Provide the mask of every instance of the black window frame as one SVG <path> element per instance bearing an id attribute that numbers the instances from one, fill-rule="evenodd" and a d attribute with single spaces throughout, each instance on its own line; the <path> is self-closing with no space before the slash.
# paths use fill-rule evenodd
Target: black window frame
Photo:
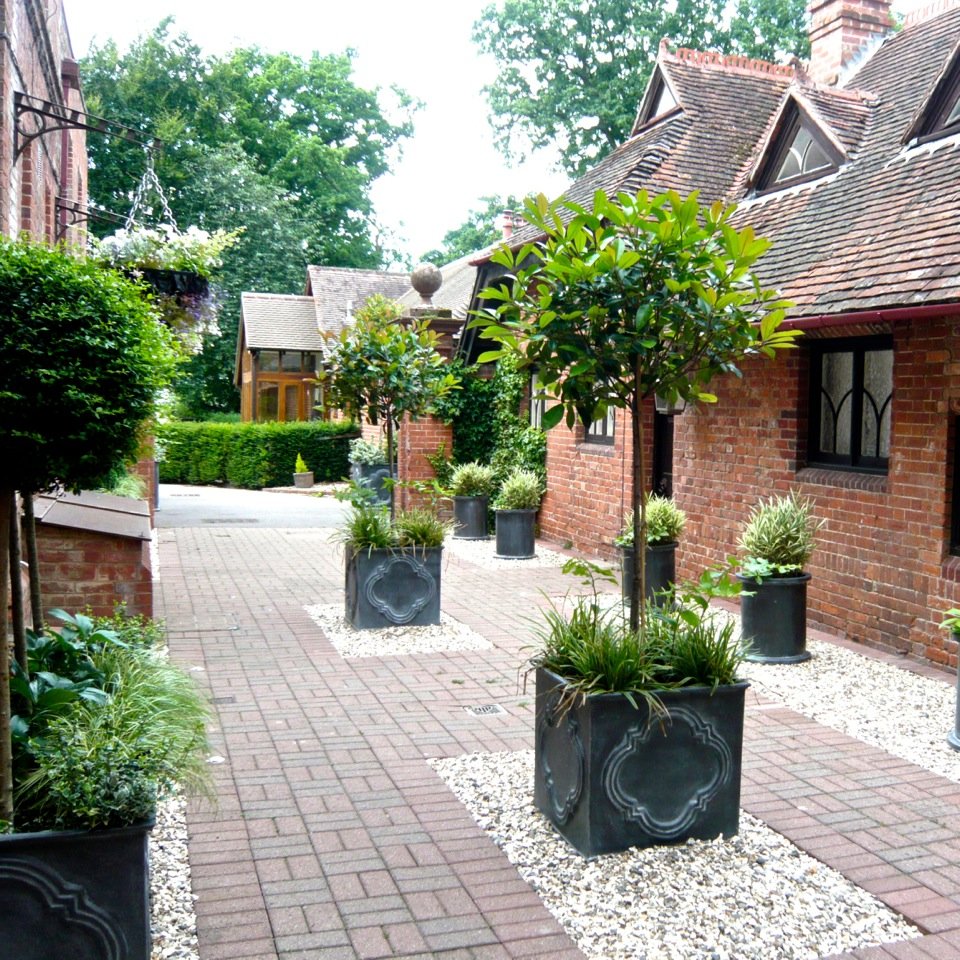
<path id="1" fill-rule="evenodd" d="M 824 137 L 819 127 L 802 107 L 793 102 L 784 113 L 772 146 L 757 173 L 755 193 L 759 195 L 769 194 L 820 179 L 837 171 L 842 160 L 842 156 L 834 144 Z M 830 160 L 830 165 L 780 181 L 774 180 L 784 161 L 801 127 L 805 128 L 810 136 Z"/>
<path id="2" fill-rule="evenodd" d="M 865 455 L 861 449 L 862 429 L 854 430 L 853 424 L 862 424 L 864 355 L 869 352 L 894 350 L 892 334 L 864 337 L 828 339 L 809 342 L 810 364 L 808 411 L 808 466 L 844 471 L 885 475 L 889 472 L 889 457 Z M 820 448 L 820 434 L 822 391 L 822 357 L 829 353 L 853 353 L 850 416 L 851 420 L 850 455 L 825 453 Z M 891 392 L 881 409 L 881 422 L 885 408 L 892 407 L 894 391 L 891 382 Z"/>
<path id="3" fill-rule="evenodd" d="M 616 408 L 611 406 L 603 418 L 599 418 L 584 426 L 584 443 L 597 445 L 610 446 L 615 444 Z"/>
<path id="4" fill-rule="evenodd" d="M 955 64 L 950 75 L 934 94 L 927 109 L 926 116 L 918 134 L 917 142 L 921 144 L 960 132 L 960 125 L 957 121 L 946 127 L 946 119 L 960 101 L 960 59 Z"/>

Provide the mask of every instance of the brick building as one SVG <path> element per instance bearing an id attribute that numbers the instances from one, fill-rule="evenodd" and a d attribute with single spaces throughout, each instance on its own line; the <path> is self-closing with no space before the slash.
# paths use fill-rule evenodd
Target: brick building
<path id="1" fill-rule="evenodd" d="M 61 120 L 85 108 L 61 0 L 15 0 L 0 3 L 3 37 L 0 47 L 0 170 L 0 231 L 7 236 L 19 236 L 24 231 L 37 240 L 82 242 L 83 230 L 74 224 L 73 211 L 85 208 L 87 197 L 86 133 L 83 128 L 63 127 Z"/>
<path id="2" fill-rule="evenodd" d="M 956 664 L 956 644 L 937 627 L 942 611 L 960 600 L 960 166 L 960 7 L 948 2 L 913 16 L 894 34 L 885 0 L 827 0 L 812 5 L 812 63 L 783 66 L 663 46 L 630 139 L 566 192 L 571 199 L 588 202 L 594 191 L 678 190 L 738 204 L 737 225 L 751 224 L 774 245 L 758 266 L 761 280 L 794 302 L 788 322 L 805 330 L 800 349 L 774 361 L 748 361 L 741 380 L 722 376 L 711 385 L 720 403 L 667 418 L 647 412 L 653 471 L 649 486 L 671 492 L 690 519 L 678 555 L 681 575 L 690 575 L 734 552 L 741 524 L 759 497 L 795 489 L 813 499 L 826 524 L 811 564 L 810 619 L 854 640 Z M 544 535 L 582 550 L 613 554 L 612 542 L 631 499 L 629 427 L 618 410 L 606 420 L 570 431 L 561 425 L 549 433 L 548 490 L 540 516 Z M 489 283 L 497 268 L 481 264 L 475 291 Z M 511 243 L 536 239 L 521 231 Z"/>

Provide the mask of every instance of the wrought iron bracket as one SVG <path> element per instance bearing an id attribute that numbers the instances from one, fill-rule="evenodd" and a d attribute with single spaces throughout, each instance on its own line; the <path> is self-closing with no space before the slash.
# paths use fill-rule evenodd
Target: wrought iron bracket
<path id="1" fill-rule="evenodd" d="M 19 92 L 14 92 L 14 164 L 22 152 L 36 139 L 56 130 L 79 129 L 115 136 L 150 148 L 156 148 L 160 145 L 158 140 L 145 140 L 141 132 L 113 121 L 47 101 Z M 31 129 L 26 128 L 25 120 L 29 116 Z"/>
<path id="2" fill-rule="evenodd" d="M 84 222 L 92 220 L 121 225 L 126 224 L 126 218 L 105 209 L 84 207 L 76 201 L 59 196 L 56 200 L 57 224 L 57 242 L 64 239 L 68 228 Z M 65 215 L 62 219 L 61 214 Z"/>

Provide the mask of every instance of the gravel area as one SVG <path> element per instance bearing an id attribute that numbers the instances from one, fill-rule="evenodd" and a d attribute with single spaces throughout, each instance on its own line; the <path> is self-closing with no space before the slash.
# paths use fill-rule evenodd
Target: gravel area
<path id="1" fill-rule="evenodd" d="M 924 676 L 828 643 L 810 640 L 807 646 L 813 657 L 804 663 L 788 665 L 745 664 L 744 671 L 759 692 L 781 701 L 788 707 L 817 721 L 954 781 L 960 782 L 960 754 L 947 744 L 946 735 L 953 729 L 956 694 L 953 684 Z"/>
<path id="2" fill-rule="evenodd" d="M 156 823 L 149 840 L 151 919 L 153 942 L 151 960 L 198 960 L 196 921 L 187 848 L 187 833 L 185 817 L 185 801 L 179 796 L 171 796 L 157 804 Z"/>
<path id="3" fill-rule="evenodd" d="M 499 558 L 495 556 L 496 544 L 494 536 L 484 540 L 471 540 L 448 537 L 445 542 L 445 547 L 460 560 L 488 569 L 512 569 L 542 567 L 561 567 L 571 557 L 540 546 L 535 546 L 535 556 L 528 559 Z"/>
<path id="4" fill-rule="evenodd" d="M 343 658 L 398 656 L 423 653 L 466 651 L 492 649 L 492 644 L 482 636 L 448 615 L 441 612 L 441 624 L 432 626 L 400 626 L 381 629 L 356 630 L 344 618 L 342 604 L 304 606 L 305 611 L 323 631 Z"/>
<path id="5" fill-rule="evenodd" d="M 799 960 L 917 936 L 919 932 L 870 895 L 797 848 L 755 818 L 741 814 L 741 834 L 731 839 L 638 850 L 586 860 L 564 841 L 532 804 L 533 751 L 515 753 L 481 754 L 428 761 L 536 891 L 587 957 L 607 960 Z"/>

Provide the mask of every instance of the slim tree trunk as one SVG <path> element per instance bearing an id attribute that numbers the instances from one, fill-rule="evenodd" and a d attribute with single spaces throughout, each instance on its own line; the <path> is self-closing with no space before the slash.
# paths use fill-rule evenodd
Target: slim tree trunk
<path id="1" fill-rule="evenodd" d="M 386 423 L 387 439 L 388 469 L 391 482 L 392 480 L 390 494 L 390 508 L 391 520 L 394 520 L 396 515 L 396 495 L 395 484 L 396 480 L 394 472 L 394 440 L 393 419 L 392 410 L 385 417 Z"/>
<path id="2" fill-rule="evenodd" d="M 631 410 L 632 458 L 632 481 L 633 493 L 632 500 L 634 543 L 634 576 L 630 588 L 630 629 L 645 631 L 646 621 L 645 599 L 646 577 L 646 544 L 647 534 L 646 511 L 646 499 L 644 486 L 645 464 L 642 383 L 642 369 L 640 357 L 635 362 Z"/>
<path id="3" fill-rule="evenodd" d="M 10 685 L 10 647 L 7 634 L 6 612 L 9 598 L 10 567 L 8 549 L 0 549 L 0 609 L 3 619 L 3 628 L 0 632 L 0 819 L 13 824 L 13 794 Z M 11 514 L 10 507 L 14 490 L 0 490 L 0 544 L 9 544 Z"/>
<path id="4" fill-rule="evenodd" d="M 13 492 L 10 502 L 9 545 L 10 579 L 13 638 L 15 658 L 25 674 L 28 670 L 24 610 L 24 595 L 21 568 L 22 560 L 19 511 L 17 501 L 17 494 Z"/>
<path id="5" fill-rule="evenodd" d="M 30 492 L 23 497 L 24 538 L 26 547 L 28 565 L 32 624 L 35 631 L 40 631 L 43 627 L 43 618 L 38 553 L 36 535 L 36 526 L 33 496 Z"/>

